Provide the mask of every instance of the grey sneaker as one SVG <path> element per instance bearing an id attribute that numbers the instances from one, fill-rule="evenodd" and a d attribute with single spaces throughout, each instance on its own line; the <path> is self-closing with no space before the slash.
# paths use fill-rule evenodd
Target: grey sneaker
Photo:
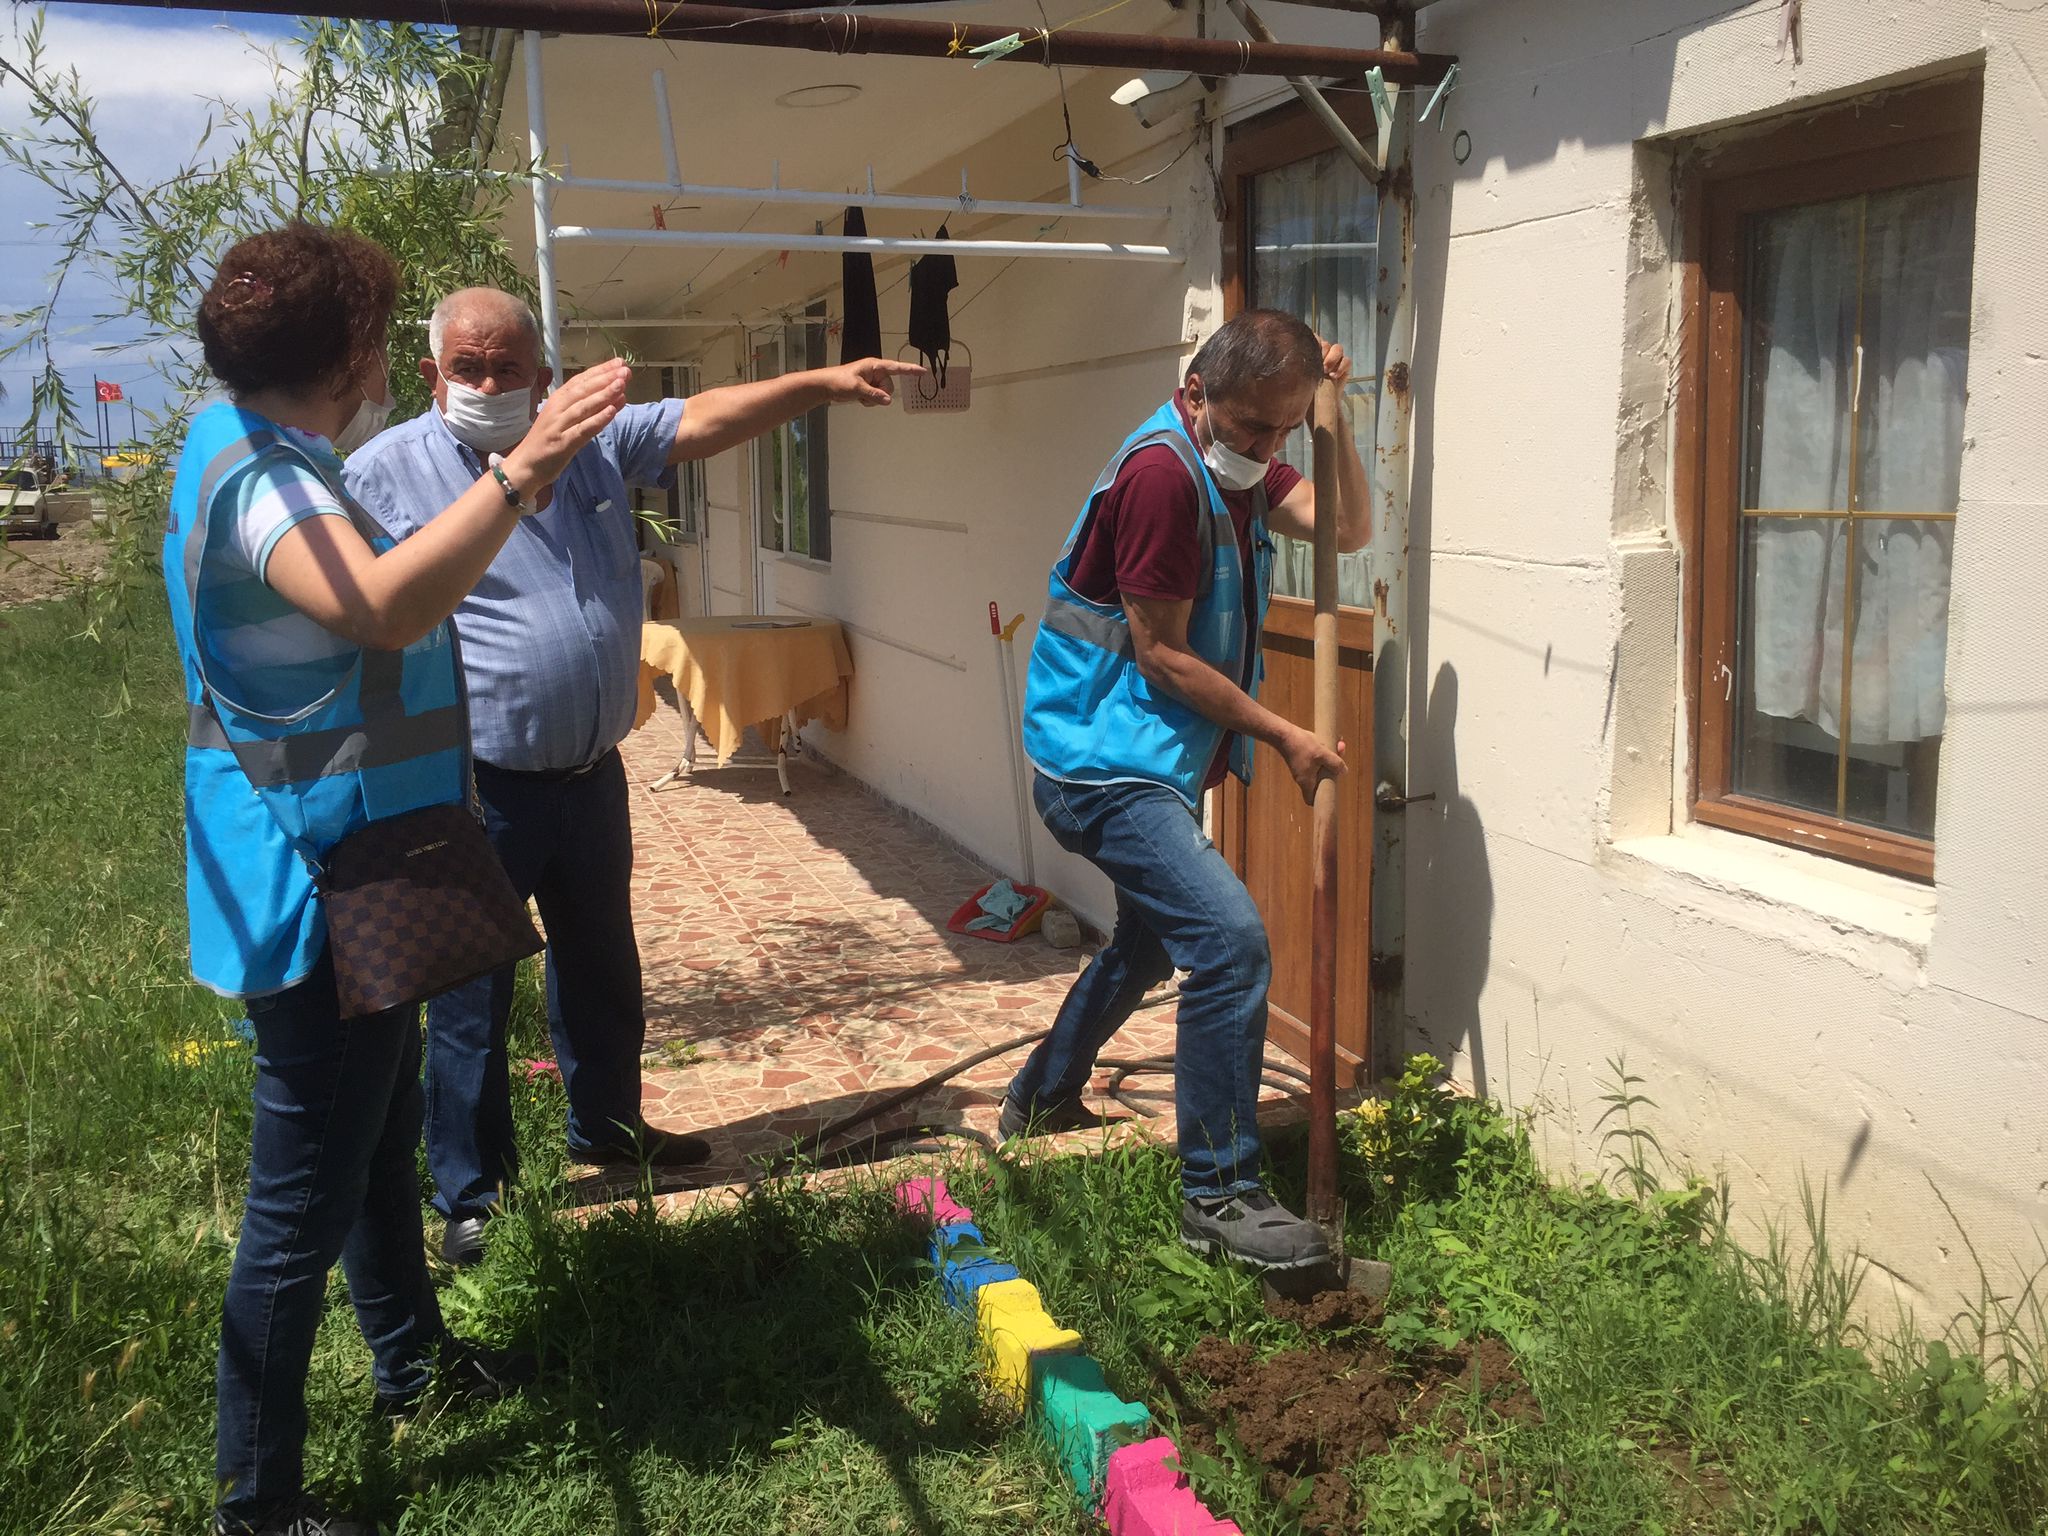
<path id="1" fill-rule="evenodd" d="M 999 1135 L 1004 1139 L 1029 1135 L 1049 1135 L 1075 1130 L 1096 1128 L 1104 1118 L 1078 1099 L 1040 1104 L 1029 1110 L 1006 1093 L 998 1122 Z"/>
<path id="2" fill-rule="evenodd" d="M 376 1522 L 338 1513 L 312 1495 L 302 1494 L 294 1498 L 271 1506 L 252 1517 L 239 1517 L 223 1510 L 216 1512 L 213 1525 L 214 1536 L 381 1536 L 382 1527 Z"/>
<path id="3" fill-rule="evenodd" d="M 1333 1256 L 1326 1234 L 1317 1226 L 1294 1215 L 1262 1189 L 1239 1195 L 1185 1200 L 1181 1217 L 1181 1238 L 1185 1246 L 1205 1256 L 1223 1255 L 1262 1270 L 1292 1271 L 1330 1262 Z"/>

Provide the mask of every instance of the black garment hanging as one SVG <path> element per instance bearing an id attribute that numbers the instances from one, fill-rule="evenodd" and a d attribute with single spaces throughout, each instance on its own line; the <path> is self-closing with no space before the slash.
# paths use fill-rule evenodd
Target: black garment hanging
<path id="1" fill-rule="evenodd" d="M 842 285 L 844 309 L 841 337 L 840 362 L 845 365 L 881 354 L 881 334 L 876 282 L 872 257 L 865 253 L 848 251 L 842 256 Z M 847 237 L 863 237 L 867 234 L 862 210 L 856 206 L 845 210 L 843 232 Z"/>
<path id="2" fill-rule="evenodd" d="M 909 275 L 910 296 L 909 343 L 932 374 L 934 387 L 919 383 L 920 393 L 929 399 L 944 387 L 950 348 L 950 322 L 947 307 L 947 295 L 958 286 L 955 259 L 948 255 L 930 255 L 912 264 Z M 935 237 L 941 241 L 951 238 L 943 224 Z"/>

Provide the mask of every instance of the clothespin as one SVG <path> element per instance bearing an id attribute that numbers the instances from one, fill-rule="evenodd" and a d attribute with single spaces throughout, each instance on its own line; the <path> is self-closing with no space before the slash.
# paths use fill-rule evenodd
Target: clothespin
<path id="1" fill-rule="evenodd" d="M 1003 37 L 965 51 L 978 57 L 973 67 L 978 69 L 1022 48 L 1023 44 L 1020 33 L 1013 32 Z"/>
<path id="2" fill-rule="evenodd" d="M 1801 0 L 1779 0 L 1779 32 L 1777 58 L 1783 62 L 1789 49 L 1794 65 L 1803 64 L 1803 49 Z"/>
<path id="3" fill-rule="evenodd" d="M 1420 120 L 1426 122 L 1432 114 L 1437 114 L 1439 131 L 1444 127 L 1444 118 L 1447 114 L 1447 97 L 1456 85 L 1460 70 L 1459 64 L 1454 61 L 1422 110 Z"/>
<path id="4" fill-rule="evenodd" d="M 661 204 L 655 203 L 652 209 L 652 218 L 653 228 L 657 230 L 665 230 L 667 226 L 665 222 L 665 210 Z"/>
<path id="5" fill-rule="evenodd" d="M 1389 130 L 1393 116 L 1392 102 L 1388 95 L 1382 70 L 1378 65 L 1367 70 L 1366 79 L 1381 134 L 1385 134 Z"/>

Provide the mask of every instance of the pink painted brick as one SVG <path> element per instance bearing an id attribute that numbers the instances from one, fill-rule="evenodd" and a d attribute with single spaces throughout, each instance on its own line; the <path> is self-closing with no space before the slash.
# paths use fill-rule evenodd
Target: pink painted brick
<path id="1" fill-rule="evenodd" d="M 907 1181 L 897 1187 L 895 1192 L 898 1206 L 904 1213 L 921 1217 L 937 1225 L 974 1220 L 971 1211 L 951 1198 L 943 1178 L 925 1177 Z"/>
<path id="2" fill-rule="evenodd" d="M 1166 1464 L 1178 1454 L 1172 1439 L 1162 1436 L 1118 1448 L 1108 1458 L 1103 1511 L 1111 1536 L 1242 1536 L 1235 1522 L 1214 1517 L 1193 1493 L 1184 1476 Z"/>

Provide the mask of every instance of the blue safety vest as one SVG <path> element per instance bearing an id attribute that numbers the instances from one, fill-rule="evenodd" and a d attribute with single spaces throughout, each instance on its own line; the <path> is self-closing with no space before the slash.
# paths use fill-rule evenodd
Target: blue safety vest
<path id="1" fill-rule="evenodd" d="M 395 541 L 346 493 L 332 469 L 262 417 L 223 401 L 196 416 L 177 465 L 162 562 L 189 703 L 186 784 L 187 895 L 193 975 L 226 997 L 274 993 L 303 979 L 325 951 L 326 927 L 316 892 L 322 861 L 337 841 L 370 822 L 465 798 L 470 779 L 466 716 L 452 626 L 446 622 L 400 653 L 364 649 L 334 689 L 288 716 L 264 714 L 238 701 L 235 680 L 197 621 L 209 518 L 226 513 L 222 492 L 237 473 L 264 455 L 290 456 L 322 477 L 374 551 L 388 550 Z"/>
<path id="2" fill-rule="evenodd" d="M 1056 780 L 1083 783 L 1154 782 L 1172 789 L 1195 808 L 1225 729 L 1148 682 L 1139 670 L 1127 617 L 1120 601 L 1096 602 L 1074 590 L 1070 578 L 1079 540 L 1098 502 L 1131 454 L 1146 446 L 1163 445 L 1173 449 L 1202 496 L 1193 534 L 1202 549 L 1202 573 L 1187 627 L 1190 649 L 1256 697 L 1263 673 L 1254 627 L 1262 626 L 1270 594 L 1272 547 L 1264 525 L 1268 509 L 1263 481 L 1255 488 L 1252 523 L 1254 624 L 1247 625 L 1246 574 L 1232 517 L 1174 402 L 1169 400 L 1126 440 L 1099 476 L 1049 576 L 1047 607 L 1033 644 L 1022 727 L 1026 754 L 1039 771 Z M 1252 763 L 1251 741 L 1240 736 L 1231 749 L 1230 770 L 1249 783 Z"/>

